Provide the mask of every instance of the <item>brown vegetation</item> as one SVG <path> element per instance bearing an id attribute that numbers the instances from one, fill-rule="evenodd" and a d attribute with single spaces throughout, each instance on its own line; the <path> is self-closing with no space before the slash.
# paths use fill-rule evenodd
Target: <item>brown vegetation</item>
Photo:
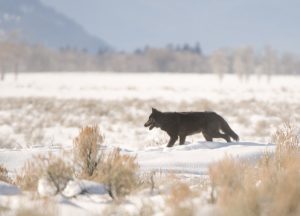
<path id="1" fill-rule="evenodd" d="M 98 126 L 87 126 L 82 128 L 79 135 L 75 138 L 73 151 L 76 169 L 78 169 L 78 176 L 81 178 L 86 178 L 95 180 L 106 185 L 109 194 L 114 200 L 118 200 L 132 192 L 139 184 L 137 173 L 139 167 L 136 161 L 136 157 L 128 155 L 122 155 L 119 149 L 116 149 L 110 152 L 100 149 L 102 142 L 103 144 L 104 137 L 100 133 Z"/>
<path id="2" fill-rule="evenodd" d="M 60 157 L 56 156 L 52 154 L 46 155 L 48 156 L 40 155 L 35 156 L 26 162 L 20 172 L 16 178 L 16 184 L 22 188 L 23 190 L 36 191 L 38 182 L 41 177 L 44 177 L 52 183 L 55 187 L 57 193 L 61 192 L 65 187 L 68 181 L 73 178 L 73 170 L 72 166 Z"/>
<path id="3" fill-rule="evenodd" d="M 149 146 L 162 145 L 166 139 L 163 132 L 151 140 L 149 134 L 141 126 L 141 122 L 145 123 L 149 110 L 150 104 L 156 104 L 160 109 L 168 111 L 195 111 L 212 110 L 217 111 L 225 117 L 227 121 L 237 124 L 237 128 L 243 128 L 237 132 L 242 139 L 251 139 L 269 141 L 272 133 L 285 117 L 287 113 L 293 113 L 293 120 L 296 121 L 299 116 L 300 105 L 287 102 L 285 107 L 282 102 L 271 103 L 257 100 L 247 100 L 243 101 L 225 100 L 219 101 L 218 103 L 199 100 L 195 102 L 179 101 L 180 102 L 162 100 L 148 99 L 126 99 L 119 101 L 91 100 L 81 100 L 69 99 L 65 100 L 59 99 L 54 100 L 50 98 L 4 98 L 0 100 L 0 111 L 8 112 L 11 114 L 1 116 L 0 121 L 0 125 L 11 125 L 11 133 L 4 137 L 0 137 L 0 141 L 3 147 L 17 147 L 21 148 L 18 137 L 24 137 L 25 143 L 28 147 L 42 143 L 50 144 L 53 141 L 58 148 L 62 145 L 55 137 L 46 136 L 45 130 L 54 127 L 69 128 L 74 130 L 71 137 L 76 135 L 74 128 L 81 128 L 83 120 L 86 125 L 92 125 L 96 122 L 101 122 L 101 126 L 105 129 L 105 133 L 112 143 L 119 144 L 127 139 L 129 145 L 137 140 L 145 140 L 145 145 Z M 128 133 L 119 133 L 122 128 L 128 127 L 130 123 L 131 132 L 135 133 L 135 139 L 128 139 Z M 127 112 L 132 109 L 135 112 Z M 28 116 L 34 116 L 30 119 Z"/>
<path id="4" fill-rule="evenodd" d="M 279 215 L 300 215 L 300 209 L 299 205 L 300 199 L 300 189 L 299 185 L 300 179 L 300 156 L 299 139 L 291 126 L 287 125 L 283 129 L 279 129 L 274 136 L 274 140 L 276 144 L 276 150 L 274 155 L 267 153 L 256 165 L 243 161 L 228 157 L 210 167 L 209 173 L 213 189 L 217 190 L 216 202 L 219 209 L 219 215 Z"/>
<path id="5" fill-rule="evenodd" d="M 106 154 L 97 169 L 94 179 L 106 185 L 107 185 L 109 194 L 114 200 L 118 200 L 129 194 L 137 188 L 139 183 L 139 178 L 137 174 L 139 167 L 136 160 L 136 156 L 126 155 L 122 155 L 119 149 L 116 149 Z"/>
<path id="6" fill-rule="evenodd" d="M 185 216 L 190 216 L 195 215 L 196 211 L 196 207 L 194 206 L 193 199 L 197 194 L 191 190 L 189 185 L 178 180 L 174 182 L 171 188 L 170 193 L 166 198 L 166 203 L 168 207 L 167 214 L 167 215 L 178 216 L 184 215 Z"/>
<path id="7" fill-rule="evenodd" d="M 95 126 L 87 126 L 81 129 L 80 134 L 75 138 L 74 143 L 73 149 L 74 155 L 74 163 L 76 167 L 77 170 L 78 168 L 78 176 L 83 177 L 91 177 L 96 169 L 101 159 L 101 154 L 99 154 L 99 149 L 104 140 L 104 137 L 100 133 L 98 126 L 94 125 Z"/>
<path id="8" fill-rule="evenodd" d="M 5 166 L 1 165 L 0 166 L 0 181 L 5 181 L 3 182 L 11 183 L 12 181 L 12 180 L 8 175 L 8 171 Z"/>

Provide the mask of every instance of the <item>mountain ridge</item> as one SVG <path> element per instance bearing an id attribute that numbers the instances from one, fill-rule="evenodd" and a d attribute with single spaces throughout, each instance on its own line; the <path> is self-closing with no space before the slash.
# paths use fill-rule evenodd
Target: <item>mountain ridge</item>
<path id="1" fill-rule="evenodd" d="M 103 40 L 86 32 L 83 27 L 71 19 L 49 6 L 47 6 L 38 0 L 0 0 L 0 30 L 3 36 L 11 32 L 17 32 L 18 38 L 32 44 L 42 44 L 49 47 L 58 49 L 63 47 L 67 47 L 94 52 L 103 51 L 111 48 L 109 44 Z"/>

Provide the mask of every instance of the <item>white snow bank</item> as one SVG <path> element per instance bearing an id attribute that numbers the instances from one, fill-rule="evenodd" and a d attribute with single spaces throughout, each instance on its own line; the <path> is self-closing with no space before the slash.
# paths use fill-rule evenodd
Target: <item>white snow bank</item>
<path id="1" fill-rule="evenodd" d="M 37 190 L 40 196 L 43 197 L 52 196 L 56 194 L 57 193 L 57 189 L 53 183 L 54 182 L 52 182 L 45 177 L 43 177 L 39 179 L 38 184 Z"/>
<path id="2" fill-rule="evenodd" d="M 244 160 L 255 161 L 266 151 L 274 152 L 275 148 L 275 144 L 268 144 L 249 142 L 234 142 L 230 143 L 218 142 L 198 142 L 196 143 L 188 143 L 184 145 L 175 145 L 174 147 L 170 148 L 163 146 L 147 148 L 143 150 L 137 150 L 125 148 L 120 149 L 121 153 L 126 154 L 135 155 L 142 171 L 148 171 L 152 170 L 161 171 L 166 171 L 196 174 L 206 174 L 209 165 L 212 163 L 222 159 L 226 155 L 230 155 Z M 6 150 L 0 151 L 0 163 L 7 167 L 10 172 L 20 169 L 25 161 L 36 154 L 46 154 L 50 151 L 56 153 L 56 154 L 63 150 L 40 148 L 32 148 L 34 149 L 20 150 L 22 151 Z M 108 151 L 113 149 L 116 147 L 110 146 L 104 146 L 103 148 Z M 92 188 L 90 184 L 89 190 Z"/>
<path id="3" fill-rule="evenodd" d="M 237 157 L 243 160 L 256 161 L 266 150 L 271 152 L 275 150 L 275 145 L 271 144 L 266 144 L 247 142 L 226 143 L 220 142 L 197 142 L 199 143 L 188 144 L 179 146 L 175 146 L 171 148 L 164 147 L 150 148 L 142 151 L 132 152 L 137 154 L 138 161 L 142 170 L 153 170 L 198 174 L 206 174 L 209 165 L 212 163 L 222 159 L 226 155 Z"/>
<path id="4" fill-rule="evenodd" d="M 121 149 L 121 153 L 125 154 L 136 155 L 142 172 L 145 171 L 156 170 L 166 172 L 179 172 L 186 176 L 194 176 L 207 174 L 208 166 L 212 163 L 221 159 L 226 155 L 230 155 L 238 157 L 242 160 L 248 160 L 253 162 L 263 155 L 266 150 L 271 152 L 275 150 L 275 145 L 249 142 L 223 143 L 225 142 L 197 142 L 184 145 L 176 145 L 170 149 L 163 146 L 148 148 L 143 150 Z M 85 180 L 74 180 L 69 182 L 61 195 L 57 195 L 53 198 L 57 204 L 60 215 L 88 215 L 101 214 L 106 208 L 110 206 L 112 201 L 107 192 L 105 185 Z M 11 209 L 17 209 L 21 206 L 34 206 L 35 201 L 31 201 L 28 199 L 22 199 L 21 192 L 17 187 L 4 183 L 0 182 L 0 202 L 4 203 L 8 202 Z M 7 160 L 6 163 L 11 168 L 21 167 L 28 157 L 38 153 L 46 154 L 50 151 L 58 154 L 58 149 L 30 149 L 19 151 L 6 150 L 0 152 L 0 158 L 5 155 Z M 135 200 L 144 198 L 144 200 L 151 199 L 156 205 L 162 202 L 163 196 L 159 195 L 150 196 L 145 194 L 141 194 L 131 199 L 127 202 L 121 205 L 126 209 L 132 211 L 137 211 L 137 203 L 143 204 Z M 48 182 L 43 179 L 39 181 L 39 186 L 38 190 L 41 195 L 47 196 L 52 194 L 51 188 Z M 205 206 L 201 210 L 201 214 L 208 214 L 212 209 Z M 106 151 L 110 151 L 115 147 L 111 146 L 103 146 Z M 9 195 L 20 195 L 18 196 L 11 196 Z"/>
<path id="5" fill-rule="evenodd" d="M 103 195 L 107 193 L 107 190 L 105 185 L 90 181 L 84 180 L 73 180 L 69 181 L 66 187 L 63 192 L 63 195 L 67 197 L 74 197 L 80 194 L 85 193 L 99 195 Z"/>
<path id="6" fill-rule="evenodd" d="M 256 76 L 250 76 L 248 82 L 241 82 L 236 75 L 226 74 L 222 82 L 213 74 L 159 73 L 102 73 L 95 72 L 86 73 L 48 73 L 23 73 L 19 75 L 19 79 L 15 81 L 13 74 L 7 74 L 5 81 L 1 82 L 0 89 L 0 97 L 44 97 L 67 98 L 90 98 L 108 100 L 118 100 L 126 98 L 139 98 L 143 99 L 162 98 L 176 100 L 187 100 L 187 94 L 189 100 L 193 100 L 207 98 L 211 100 L 218 101 L 225 97 L 235 99 L 239 98 L 248 99 L 257 98 L 258 100 L 281 101 L 291 100 L 295 101 L 299 100 L 299 76 L 274 76 L 271 80 L 265 79 L 258 80 Z"/>

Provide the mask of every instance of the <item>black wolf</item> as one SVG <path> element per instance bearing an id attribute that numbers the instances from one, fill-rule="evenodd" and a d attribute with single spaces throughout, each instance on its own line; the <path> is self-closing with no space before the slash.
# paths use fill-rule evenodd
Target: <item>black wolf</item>
<path id="1" fill-rule="evenodd" d="M 237 141 L 239 140 L 238 135 L 233 131 L 225 120 L 221 116 L 214 112 L 161 112 L 156 109 L 152 108 L 152 112 L 149 117 L 148 121 L 144 125 L 145 127 L 149 127 L 149 130 L 152 130 L 155 126 L 167 132 L 170 137 L 167 147 L 172 147 L 175 143 L 179 135 L 180 141 L 180 145 L 185 143 L 186 136 L 191 135 L 202 132 L 204 136 L 207 141 L 211 141 L 215 138 L 224 138 L 227 142 L 231 142 L 230 137 Z M 223 132 L 221 134 L 220 130 Z"/>

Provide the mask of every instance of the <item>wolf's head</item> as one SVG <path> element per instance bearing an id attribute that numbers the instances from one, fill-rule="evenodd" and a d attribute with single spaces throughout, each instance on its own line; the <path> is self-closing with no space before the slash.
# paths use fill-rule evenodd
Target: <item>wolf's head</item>
<path id="1" fill-rule="evenodd" d="M 161 112 L 154 108 L 152 108 L 152 112 L 149 117 L 148 121 L 144 124 L 144 127 L 149 127 L 149 130 L 151 130 L 155 127 L 159 127 L 161 125 L 157 122 L 158 118 L 158 117 Z"/>

